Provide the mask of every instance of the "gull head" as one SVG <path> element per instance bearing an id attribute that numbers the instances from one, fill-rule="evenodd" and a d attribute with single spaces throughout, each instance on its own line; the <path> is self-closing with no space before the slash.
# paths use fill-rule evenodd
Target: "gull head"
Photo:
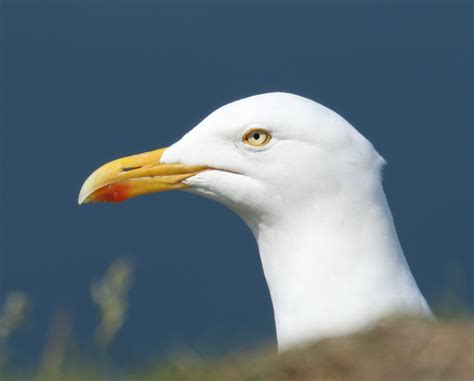
<path id="1" fill-rule="evenodd" d="M 214 111 L 178 141 L 166 148 L 114 160 L 97 169 L 85 182 L 80 192 L 79 203 L 96 202 L 119 202 L 139 195 L 173 189 L 184 189 L 220 202 L 237 212 L 250 224 L 258 223 L 264 218 L 277 215 L 289 210 L 298 212 L 310 201 L 325 202 L 340 194 L 352 194 L 360 191 L 379 179 L 379 173 L 383 160 L 368 141 L 342 117 L 333 111 L 307 98 L 287 93 L 269 93 L 245 98 L 228 104 Z"/>

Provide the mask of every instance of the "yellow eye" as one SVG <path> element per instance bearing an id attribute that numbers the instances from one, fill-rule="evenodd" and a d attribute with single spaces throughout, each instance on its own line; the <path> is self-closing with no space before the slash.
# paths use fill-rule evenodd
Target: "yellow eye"
<path id="1" fill-rule="evenodd" d="M 252 129 L 246 132 L 243 137 L 243 142 L 247 144 L 255 147 L 259 147 L 264 145 L 268 143 L 271 139 L 271 136 L 269 131 L 263 129 L 259 129 L 255 128 L 257 129 Z"/>

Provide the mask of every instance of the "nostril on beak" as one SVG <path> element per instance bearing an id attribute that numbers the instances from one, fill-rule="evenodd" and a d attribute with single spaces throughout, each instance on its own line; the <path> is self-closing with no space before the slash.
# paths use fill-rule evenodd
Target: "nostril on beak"
<path id="1" fill-rule="evenodd" d="M 122 172 L 126 172 L 141 168 L 141 166 L 136 166 L 134 167 L 126 167 L 122 168 Z"/>

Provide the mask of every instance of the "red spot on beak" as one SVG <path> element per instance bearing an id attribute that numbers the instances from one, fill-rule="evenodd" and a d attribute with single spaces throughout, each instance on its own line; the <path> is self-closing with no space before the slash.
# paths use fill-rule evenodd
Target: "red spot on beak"
<path id="1" fill-rule="evenodd" d="M 93 194 L 89 196 L 89 199 L 94 202 L 121 202 L 127 200 L 129 197 L 129 190 L 130 186 L 125 183 L 114 183 L 101 188 L 93 192 Z"/>

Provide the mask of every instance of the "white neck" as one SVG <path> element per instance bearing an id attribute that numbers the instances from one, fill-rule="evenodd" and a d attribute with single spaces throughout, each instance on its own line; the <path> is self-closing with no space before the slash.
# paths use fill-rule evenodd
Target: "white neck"
<path id="1" fill-rule="evenodd" d="M 247 220 L 257 239 L 261 260 L 273 303 L 279 350 L 330 336 L 347 334 L 365 327 L 385 316 L 395 313 L 412 313 L 429 315 L 430 311 L 411 274 L 401 249 L 382 187 L 378 183 L 371 196 L 364 199 L 347 199 L 340 197 L 324 202 L 314 202 L 304 207 L 268 220 L 254 221 Z"/>

